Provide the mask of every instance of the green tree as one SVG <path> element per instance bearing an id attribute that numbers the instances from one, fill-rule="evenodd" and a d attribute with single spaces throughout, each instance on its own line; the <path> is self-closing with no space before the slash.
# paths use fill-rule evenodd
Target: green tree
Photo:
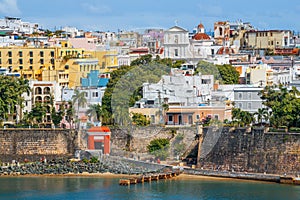
<path id="1" fill-rule="evenodd" d="M 69 123 L 70 129 L 73 127 L 73 123 L 75 112 L 73 105 L 73 102 L 72 101 L 68 101 L 66 113 L 66 121 Z"/>
<path id="2" fill-rule="evenodd" d="M 55 107 L 52 107 L 51 117 L 52 119 L 53 124 L 57 127 L 60 123 L 65 115 L 65 111 L 64 104 L 60 105 L 60 106 L 58 111 L 56 111 Z"/>
<path id="3" fill-rule="evenodd" d="M 47 111 L 47 109 L 45 105 L 39 102 L 36 102 L 34 105 L 34 106 L 29 114 L 30 118 L 36 123 L 42 123 L 44 122 Z"/>
<path id="4" fill-rule="evenodd" d="M 222 65 L 217 65 L 217 67 L 221 77 L 221 82 L 224 84 L 238 84 L 239 82 L 239 72 L 231 65 L 226 64 Z"/>
<path id="5" fill-rule="evenodd" d="M 285 126 L 289 128 L 292 127 L 299 127 L 300 125 L 300 99 L 298 98 L 299 92 L 294 86 L 291 90 L 289 90 L 281 85 L 278 86 L 280 87 L 272 87 L 268 86 L 266 87 L 260 92 L 262 100 L 264 100 L 263 103 L 266 106 L 271 110 L 270 120 L 270 124 L 273 126 L 279 128 L 277 127 Z"/>
<path id="6" fill-rule="evenodd" d="M 74 93 L 72 97 L 73 105 L 77 104 L 77 120 L 79 120 L 79 109 L 80 107 L 84 107 L 87 103 L 87 100 L 85 96 L 86 93 L 84 92 L 80 92 L 80 91 L 76 89 L 75 88 Z"/>
<path id="7" fill-rule="evenodd" d="M 204 61 L 200 61 L 197 65 L 197 67 L 194 74 L 198 74 L 199 72 L 203 75 L 214 75 L 214 77 L 215 81 L 219 81 L 222 84 L 237 84 L 239 81 L 239 74 L 237 70 L 231 65 L 226 64 L 222 65 L 215 65 L 212 63 L 211 63 Z"/>
<path id="8" fill-rule="evenodd" d="M 152 60 L 152 55 L 150 54 L 146 54 L 148 55 L 144 55 L 139 58 L 136 59 L 132 61 L 130 65 L 132 66 L 136 66 L 143 65 L 150 63 Z"/>
<path id="9" fill-rule="evenodd" d="M 259 108 L 257 112 L 254 113 L 254 116 L 258 116 L 257 117 L 258 124 L 259 122 L 261 126 L 262 125 L 262 121 L 264 120 L 267 121 L 268 119 L 268 114 L 269 114 L 267 109 L 265 108 Z"/>
<path id="10" fill-rule="evenodd" d="M 140 113 L 133 113 L 132 111 L 131 115 L 132 113 L 132 122 L 137 126 L 148 126 L 150 124 L 150 120 L 142 114 Z"/>
<path id="11" fill-rule="evenodd" d="M 0 75 L 0 119 L 5 120 L 3 119 L 7 119 L 9 116 L 17 114 L 16 113 L 18 108 L 20 109 L 19 113 L 21 114 L 23 112 L 20 112 L 23 107 L 24 99 L 23 95 L 24 93 L 28 93 L 30 92 L 30 88 L 27 80 L 20 78 Z"/>
<path id="12" fill-rule="evenodd" d="M 99 122 L 103 113 L 102 112 L 102 106 L 101 108 L 100 104 L 91 104 L 86 112 L 86 114 L 90 116 L 95 118 L 97 122 Z"/>
<path id="13" fill-rule="evenodd" d="M 205 61 L 202 61 L 198 62 L 198 63 L 194 73 L 195 74 L 201 73 L 203 75 L 213 75 L 215 81 L 219 80 L 219 81 L 221 80 L 221 76 L 217 66 L 212 63 L 210 63 Z"/>
<path id="14" fill-rule="evenodd" d="M 149 153 L 150 153 L 156 157 L 162 159 L 160 160 L 164 160 L 168 157 L 169 153 L 168 150 L 169 152 L 170 141 L 167 139 L 163 138 L 159 138 L 151 141 L 149 145 L 147 146 Z"/>
<path id="15" fill-rule="evenodd" d="M 254 120 L 254 118 L 252 114 L 247 111 L 243 111 L 239 108 L 233 108 L 232 111 L 232 116 L 233 122 L 238 124 L 239 127 L 250 125 Z"/>

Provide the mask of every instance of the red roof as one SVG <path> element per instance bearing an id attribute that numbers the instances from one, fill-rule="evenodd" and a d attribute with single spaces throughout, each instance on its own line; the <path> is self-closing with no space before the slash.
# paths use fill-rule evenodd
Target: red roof
<path id="1" fill-rule="evenodd" d="M 194 35 L 193 38 L 195 40 L 210 40 L 210 38 L 207 34 L 203 33 L 198 33 Z"/>
<path id="2" fill-rule="evenodd" d="M 87 131 L 90 132 L 110 132 L 110 131 L 109 127 L 105 126 L 95 126 L 91 128 Z"/>
<path id="3" fill-rule="evenodd" d="M 229 47 L 221 47 L 217 52 L 218 55 L 229 54 L 234 54 L 235 53 L 234 49 L 233 49 Z"/>
<path id="4" fill-rule="evenodd" d="M 199 30 L 201 28 L 204 28 L 204 26 L 201 22 L 198 26 Z"/>

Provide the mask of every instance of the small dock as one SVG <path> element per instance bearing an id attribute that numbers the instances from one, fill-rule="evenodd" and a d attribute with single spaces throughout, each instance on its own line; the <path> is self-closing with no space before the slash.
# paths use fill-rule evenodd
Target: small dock
<path id="1" fill-rule="evenodd" d="M 120 179 L 119 181 L 119 185 L 127 186 L 133 184 L 142 183 L 146 182 L 157 181 L 161 179 L 170 179 L 174 177 L 176 177 L 181 173 L 177 172 L 168 172 L 170 173 L 155 174 L 143 175 L 139 177 L 134 178 L 130 178 Z"/>

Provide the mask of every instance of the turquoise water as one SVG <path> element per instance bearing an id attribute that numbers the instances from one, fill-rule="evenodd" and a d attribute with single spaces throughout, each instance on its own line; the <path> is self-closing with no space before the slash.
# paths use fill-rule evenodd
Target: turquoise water
<path id="1" fill-rule="evenodd" d="M 228 200 L 226 199 L 249 200 L 274 200 L 278 199 L 283 200 L 300 199 L 300 186 L 284 185 L 270 183 L 238 181 L 232 180 L 177 180 L 173 179 L 169 180 L 161 180 L 158 182 L 147 183 L 128 186 L 118 186 L 119 179 L 92 178 L 88 177 L 61 177 L 57 178 L 49 177 L 12 177 L 10 178 L 0 178 L 0 199 L 15 199 L 34 200 L 38 199 L 47 200 L 60 200 L 105 199 L 131 199 L 135 200 L 158 199 L 170 199 L 174 200 L 197 199 L 212 200 L 217 199 Z"/>

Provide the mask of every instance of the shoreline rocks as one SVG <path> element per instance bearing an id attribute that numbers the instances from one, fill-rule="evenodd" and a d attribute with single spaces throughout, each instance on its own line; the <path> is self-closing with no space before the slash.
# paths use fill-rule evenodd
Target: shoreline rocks
<path id="1" fill-rule="evenodd" d="M 139 175 L 149 173 L 158 173 L 162 171 L 162 169 L 160 170 L 155 169 L 150 166 L 148 167 L 145 165 L 140 165 L 137 163 L 130 162 L 129 160 L 117 158 L 107 157 L 99 161 L 93 162 L 93 163 L 85 161 L 74 161 L 67 159 L 54 159 L 50 161 L 46 162 L 41 161 L 37 162 L 17 164 L 11 164 L 7 166 L 0 166 L 0 176 L 11 175 L 16 175 L 14 176 L 23 175 L 49 175 L 72 174 L 82 174 L 87 173 L 91 174 L 100 173 L 126 174 L 133 175 Z"/>

